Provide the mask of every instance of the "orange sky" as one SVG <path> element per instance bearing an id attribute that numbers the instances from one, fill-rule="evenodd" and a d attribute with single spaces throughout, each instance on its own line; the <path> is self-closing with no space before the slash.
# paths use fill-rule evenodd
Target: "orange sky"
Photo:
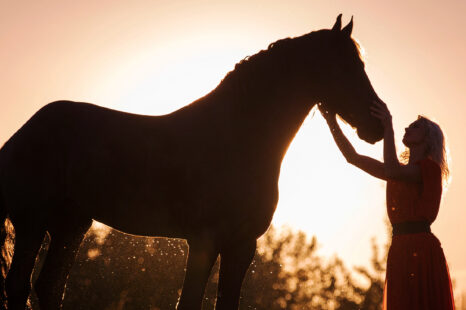
<path id="1" fill-rule="evenodd" d="M 466 145 L 464 137 L 466 123 L 463 119 L 466 111 L 465 88 L 466 56 L 466 1 L 451 1 L 389 1 L 336 0 L 332 1 L 254 1 L 250 0 L 222 1 L 58 1 L 0 2 L 0 143 L 4 142 L 37 110 L 48 102 L 59 99 L 86 101 L 118 109 L 147 114 L 162 114 L 176 109 L 203 95 L 216 86 L 222 77 L 242 58 L 255 53 L 277 39 L 304 34 L 312 30 L 331 27 L 340 12 L 346 24 L 354 14 L 354 35 L 366 50 L 366 70 L 379 96 L 387 102 L 392 112 L 397 141 L 401 138 L 404 128 L 420 113 L 437 120 L 448 137 L 452 160 L 452 183 L 443 200 L 440 214 L 432 229 L 441 241 L 458 288 L 466 291 L 466 208 L 463 202 L 466 185 Z M 364 264 L 369 261 L 370 251 L 369 238 L 375 235 L 380 243 L 386 240 L 384 223 L 385 184 L 346 164 L 336 148 L 319 114 L 306 120 L 284 160 L 280 182 L 280 201 L 273 223 L 286 224 L 318 236 L 324 254 L 338 253 L 348 264 Z M 345 129 L 359 152 L 382 159 L 381 142 L 374 146 L 360 142 L 349 129 Z"/>

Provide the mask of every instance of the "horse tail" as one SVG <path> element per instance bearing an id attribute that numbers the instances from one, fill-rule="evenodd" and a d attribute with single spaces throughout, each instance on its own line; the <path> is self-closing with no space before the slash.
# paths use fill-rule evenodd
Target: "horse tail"
<path id="1" fill-rule="evenodd" d="M 2 191 L 2 185 L 0 182 L 0 271 L 2 276 L 6 276 L 5 267 L 6 267 L 5 262 L 6 262 L 5 257 L 6 254 L 5 249 L 6 245 L 5 244 L 6 239 L 8 235 L 7 227 L 7 223 L 5 223 L 7 216 L 7 212 L 4 201 L 3 202 Z M 4 149 L 4 145 L 0 150 L 0 176 L 1 174 L 1 167 L 2 161 L 1 161 Z M 2 285 L 3 281 L 0 281 L 0 285 Z M 0 293 L 2 292 L 1 290 Z"/>
<path id="2" fill-rule="evenodd" d="M 8 270 L 8 262 L 11 261 L 11 257 L 12 256 L 8 257 L 8 253 L 6 241 L 8 234 L 7 226 L 12 224 L 6 221 L 7 215 L 7 211 L 4 205 L 1 194 L 1 189 L 0 191 L 0 274 L 0 309 L 4 309 L 6 301 L 5 288 L 5 281 Z"/>
<path id="3" fill-rule="evenodd" d="M 1 191 L 0 193 L 0 246 L 3 250 L 4 242 L 5 242 L 7 233 L 5 220 L 6 220 L 7 215 L 7 211 L 5 207 L 4 206 L 1 195 Z"/>
<path id="4" fill-rule="evenodd" d="M 2 191 L 2 178 L 0 181 L 0 309 L 5 309 L 6 300 L 5 287 L 5 281 L 10 265 L 12 261 L 13 252 L 14 234 L 14 229 L 12 223 L 7 219 L 8 215 L 8 211 L 5 203 L 4 194 Z M 3 176 L 1 169 L 4 164 L 3 157 L 5 145 L 0 148 L 0 176 Z"/>
<path id="5" fill-rule="evenodd" d="M 3 258 L 5 242 L 8 234 L 8 230 L 7 227 L 9 223 L 5 223 L 7 216 L 7 211 L 4 205 L 1 194 L 1 190 L 0 193 L 0 240 L 1 258 Z M 3 266 L 2 264 L 2 268 L 3 270 Z"/>

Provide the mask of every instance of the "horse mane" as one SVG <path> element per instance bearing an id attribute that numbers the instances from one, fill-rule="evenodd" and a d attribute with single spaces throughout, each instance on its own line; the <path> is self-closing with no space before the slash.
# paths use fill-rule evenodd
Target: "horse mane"
<path id="1" fill-rule="evenodd" d="M 252 86 L 260 88 L 261 86 L 265 87 L 269 86 L 272 79 L 276 79 L 277 75 L 282 75 L 289 72 L 291 65 L 290 59 L 294 61 L 297 54 L 297 50 L 305 48 L 311 59 L 314 50 L 313 46 L 314 40 L 310 40 L 321 35 L 325 35 L 326 30 L 322 30 L 309 33 L 305 35 L 297 37 L 288 37 L 269 44 L 268 48 L 253 55 L 247 56 L 238 62 L 232 71 L 228 72 L 217 87 L 216 90 L 222 90 L 229 89 L 245 91 Z M 351 41 L 356 49 L 357 54 L 360 60 L 364 62 L 360 44 L 351 37 Z"/>
<path id="2" fill-rule="evenodd" d="M 358 54 L 359 59 L 364 63 L 365 63 L 365 56 L 364 49 L 357 39 L 351 38 L 351 39 L 354 44 L 356 48 L 356 50 Z"/>
<path id="3" fill-rule="evenodd" d="M 299 48 L 299 43 L 303 37 L 293 38 L 288 37 L 269 44 L 268 48 L 253 55 L 247 56 L 238 62 L 235 66 L 233 70 L 227 73 L 218 86 L 218 90 L 235 88 L 236 90 L 239 86 L 243 90 L 254 82 L 257 87 L 257 83 L 266 82 L 262 79 L 257 79 L 259 74 L 261 78 L 266 77 L 269 79 L 277 75 L 278 71 L 282 72 L 286 70 L 286 62 L 297 48 Z"/>

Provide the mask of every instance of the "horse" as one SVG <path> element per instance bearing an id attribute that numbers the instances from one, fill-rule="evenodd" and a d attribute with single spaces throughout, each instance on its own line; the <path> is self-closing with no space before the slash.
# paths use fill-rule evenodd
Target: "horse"
<path id="1" fill-rule="evenodd" d="M 47 232 L 51 239 L 46 259 L 34 287 L 41 310 L 60 309 L 68 275 L 84 236 L 94 219 L 126 234 L 186 239 L 189 247 L 184 284 L 177 306 L 179 310 L 200 309 L 206 283 L 213 265 L 220 254 L 220 267 L 216 310 L 238 309 L 242 281 L 255 253 L 257 239 L 269 228 L 278 200 L 278 182 L 282 160 L 290 143 L 310 111 L 316 104 L 323 103 L 356 129 L 359 138 L 373 144 L 383 138 L 382 124 L 370 114 L 371 101 L 379 99 L 365 71 L 358 44 L 352 37 L 353 19 L 342 29 L 340 14 L 332 28 L 315 31 L 297 37 L 278 40 L 256 54 L 241 60 L 209 94 L 170 114 L 154 116 L 131 114 L 81 102 L 58 101 L 47 104 L 33 115 L 0 149 L 0 217 L 2 224 L 8 216 L 15 229 L 15 242 L 12 263 L 4 284 L 8 309 L 24 309 L 31 290 L 30 279 L 37 253 Z"/>

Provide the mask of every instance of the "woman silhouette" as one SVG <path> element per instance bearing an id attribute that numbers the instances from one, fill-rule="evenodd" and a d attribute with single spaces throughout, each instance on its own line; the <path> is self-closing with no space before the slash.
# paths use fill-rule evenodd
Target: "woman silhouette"
<path id="1" fill-rule="evenodd" d="M 380 119 L 384 128 L 384 139 L 383 162 L 358 154 L 342 132 L 336 120 L 335 113 L 327 110 L 325 106 L 319 104 L 319 109 L 326 120 L 336 143 L 347 161 L 373 176 L 387 181 L 386 198 L 387 212 L 393 228 L 392 242 L 388 254 L 386 280 L 384 292 L 384 310 L 446 310 L 455 309 L 450 278 L 444 254 L 439 241 L 431 232 L 430 226 L 438 214 L 441 198 L 443 182 L 447 179 L 449 171 L 447 167 L 443 134 L 439 126 L 425 117 L 421 116 L 406 128 L 403 142 L 407 149 L 403 156 L 407 162 L 401 165 L 396 154 L 391 114 L 383 101 L 375 101 L 372 110 L 372 115 Z"/>

